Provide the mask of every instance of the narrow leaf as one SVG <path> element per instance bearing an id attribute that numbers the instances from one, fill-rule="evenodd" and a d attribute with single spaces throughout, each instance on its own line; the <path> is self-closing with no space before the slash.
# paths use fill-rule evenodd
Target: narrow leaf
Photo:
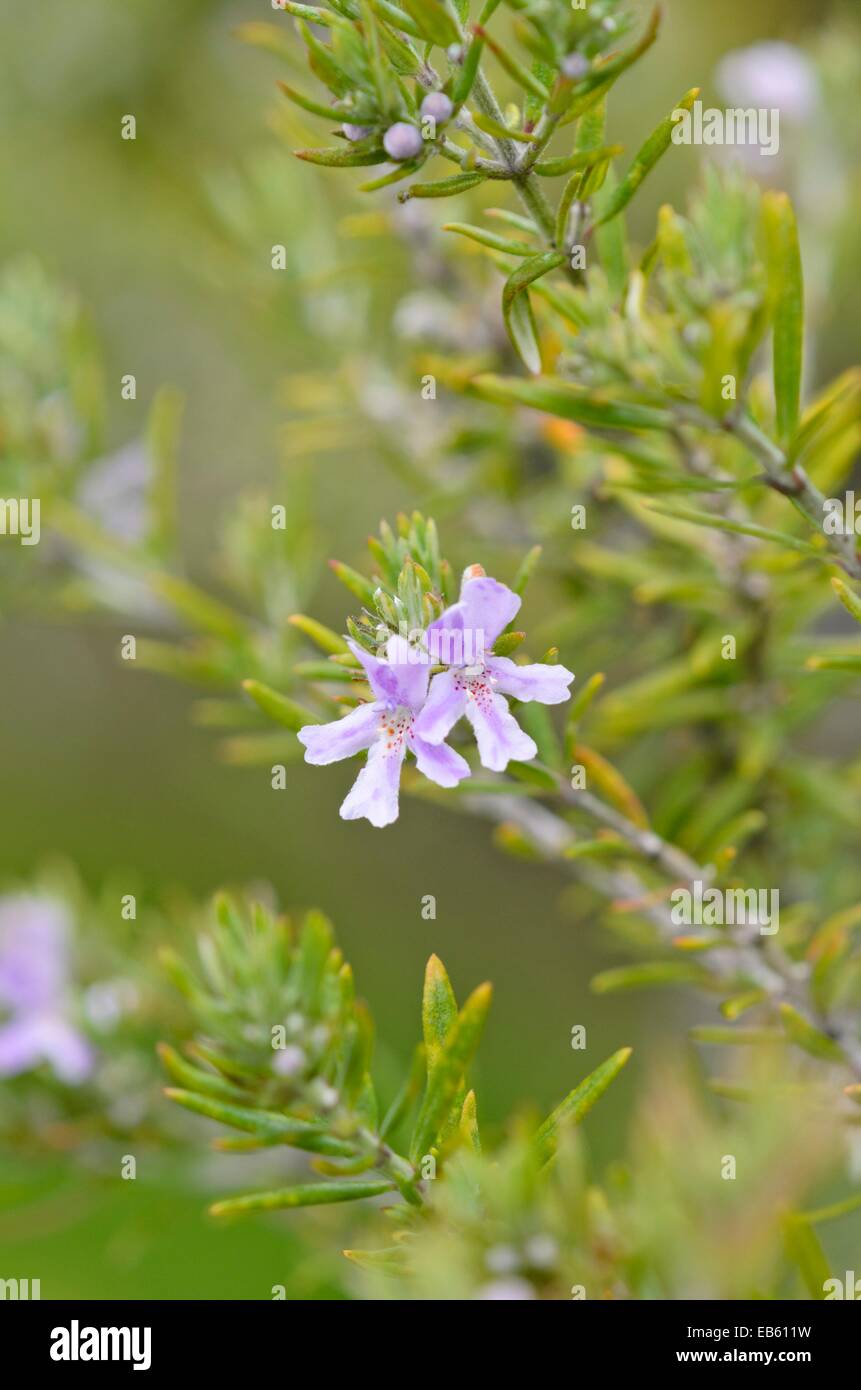
<path id="1" fill-rule="evenodd" d="M 764 195 L 763 206 L 770 292 L 774 307 L 774 386 L 776 403 L 778 436 L 786 444 L 795 432 L 799 421 L 803 359 L 804 303 L 803 276 L 796 221 L 791 202 L 786 194 L 771 192 Z"/>
<path id="2" fill-rule="evenodd" d="M 353 1182 L 347 1180 L 297 1186 L 273 1191 L 248 1194 L 242 1197 L 226 1199 L 211 1206 L 210 1213 L 217 1217 L 233 1216 L 252 1212 L 330 1204 L 372 1198 L 395 1190 L 395 1184 L 389 1181 Z"/>
<path id="3" fill-rule="evenodd" d="M 677 125 L 676 111 L 690 111 L 700 92 L 700 88 L 694 88 L 685 95 L 671 114 L 655 130 L 638 153 L 627 173 L 609 199 L 596 225 L 603 225 L 619 214 L 631 200 L 642 183 L 669 147 L 673 137 L 673 132 Z"/>
<path id="4" fill-rule="evenodd" d="M 242 682 L 243 688 L 259 707 L 272 719 L 295 732 L 306 725 L 320 722 L 317 716 L 289 698 L 273 690 L 259 681 L 249 679 Z"/>
<path id="5" fill-rule="evenodd" d="M 632 1050 L 629 1046 L 619 1050 L 597 1068 L 569 1094 L 542 1124 L 534 1139 L 542 1162 L 548 1161 L 555 1153 L 560 1133 L 566 1126 L 579 1124 L 616 1077 L 630 1058 Z"/>

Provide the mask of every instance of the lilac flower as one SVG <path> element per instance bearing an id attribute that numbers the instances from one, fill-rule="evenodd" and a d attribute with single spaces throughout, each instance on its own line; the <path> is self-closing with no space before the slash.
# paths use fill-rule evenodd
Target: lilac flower
<path id="1" fill-rule="evenodd" d="M 459 600 L 427 629 L 426 641 L 431 658 L 450 667 L 432 678 L 427 701 L 415 723 L 415 734 L 429 745 L 440 744 L 463 714 L 473 726 L 482 765 L 494 771 L 503 771 L 510 760 L 526 761 L 535 757 L 538 751 L 533 739 L 522 730 L 510 712 L 504 694 L 523 700 L 555 705 L 568 699 L 574 675 L 563 666 L 542 664 L 518 665 L 509 658 L 492 655 L 493 644 L 521 607 L 521 598 L 501 583 L 489 577 L 476 565 L 466 571 Z"/>
<path id="2" fill-rule="evenodd" d="M 787 119 L 802 122 L 813 115 L 819 102 L 818 78 L 812 63 L 800 49 L 784 41 L 763 41 L 728 53 L 721 62 L 716 73 L 718 85 L 732 102 L 740 106 L 777 108 Z"/>
<path id="3" fill-rule="evenodd" d="M 400 771 L 407 749 L 414 754 L 419 771 L 441 787 L 453 787 L 471 772 L 466 761 L 439 738 L 429 743 L 415 733 L 415 723 L 427 696 L 430 671 L 428 662 L 401 637 L 392 635 L 386 646 L 386 659 L 376 658 L 353 643 L 350 647 L 363 666 L 375 700 L 358 707 L 341 720 L 325 725 L 307 725 L 297 733 L 306 750 L 305 761 L 320 766 L 347 758 L 367 748 L 367 761 L 339 810 L 343 819 L 367 818 L 377 828 L 397 820 Z"/>
<path id="4" fill-rule="evenodd" d="M 69 972 L 68 948 L 69 922 L 63 906 L 52 899 L 22 896 L 0 898 L 0 1010 L 9 1015 L 0 1026 L 0 1076 L 19 1075 L 47 1061 L 60 1081 L 79 1085 L 92 1071 L 94 1056 L 89 1044 L 68 1020 L 67 988 Z"/>

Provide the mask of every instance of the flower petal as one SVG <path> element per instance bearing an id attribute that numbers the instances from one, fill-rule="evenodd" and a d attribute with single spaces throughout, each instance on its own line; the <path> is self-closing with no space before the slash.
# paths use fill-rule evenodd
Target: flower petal
<path id="1" fill-rule="evenodd" d="M 428 697 L 414 724 L 414 735 L 427 743 L 441 744 L 460 717 L 465 713 L 468 700 L 467 689 L 456 671 L 445 671 L 434 676 L 431 681 Z"/>
<path id="2" fill-rule="evenodd" d="M 314 724 L 305 726 L 297 732 L 298 739 L 306 747 L 305 762 L 316 765 L 325 765 L 344 759 L 370 746 L 376 736 L 382 711 L 381 703 L 374 702 L 358 706 L 343 718 L 326 724 Z"/>
<path id="3" fill-rule="evenodd" d="M 94 1053 L 85 1039 L 61 1017 L 51 1014 L 27 1014 L 16 1017 L 0 1030 L 0 1076 L 15 1076 L 31 1070 L 44 1061 L 49 1062 L 59 1080 L 71 1084 L 80 1084 L 90 1073 L 94 1063 Z"/>
<path id="4" fill-rule="evenodd" d="M 80 1084 L 91 1074 L 95 1061 L 95 1055 L 87 1040 L 60 1016 L 50 1016 L 41 1020 L 40 1039 L 42 1054 L 53 1070 L 58 1079 L 72 1085 Z"/>
<path id="5" fill-rule="evenodd" d="M 69 971 L 69 942 L 71 924 L 67 910 L 58 900 L 47 897 L 14 894 L 0 898 L 0 1003 L 13 1012 L 34 1012 L 48 1009 L 62 997 Z"/>
<path id="6" fill-rule="evenodd" d="M 471 770 L 466 760 L 446 743 L 429 743 L 413 735 L 409 740 L 409 745 L 415 756 L 418 769 L 425 777 L 440 786 L 448 788 L 456 786 L 460 781 L 469 776 Z"/>
<path id="7" fill-rule="evenodd" d="M 380 828 L 394 822 L 398 816 L 398 804 L 400 773 L 406 749 L 405 739 L 398 740 L 393 749 L 389 750 L 382 739 L 378 739 L 369 750 L 367 761 L 340 808 L 340 816 L 346 820 L 366 818 L 376 827 Z"/>
<path id="8" fill-rule="evenodd" d="M 489 686 L 473 684 L 475 694 L 467 703 L 466 714 L 475 732 L 481 764 L 492 771 L 503 771 L 510 760 L 529 761 L 537 755 L 537 746 L 531 737 L 522 730 L 510 712 L 505 697 L 490 691 Z"/>
<path id="9" fill-rule="evenodd" d="M 488 659 L 487 668 L 493 678 L 497 689 L 501 692 L 523 701 L 536 701 L 543 704 L 559 704 L 570 698 L 569 687 L 575 676 L 563 666 L 538 663 L 519 665 L 509 658 L 495 656 Z"/>
<path id="10" fill-rule="evenodd" d="M 25 1015 L 8 1022 L 0 1031 L 0 1077 L 8 1077 L 18 1075 L 34 1068 L 41 1060 L 41 1048 L 39 1043 L 38 1032 L 32 1017 Z"/>
<path id="11" fill-rule="evenodd" d="M 483 634 L 485 648 L 489 649 L 521 608 L 521 598 L 504 584 L 487 576 L 465 579 L 462 585 L 460 595 L 464 626 L 471 631 Z"/>
<path id="12" fill-rule="evenodd" d="M 415 710 L 420 708 L 426 696 L 430 672 L 430 664 L 426 656 L 420 649 L 411 647 L 404 637 L 393 636 L 388 639 L 385 659 L 373 656 L 351 640 L 348 645 L 363 667 L 376 699 L 384 702 L 391 708 L 402 706 Z"/>

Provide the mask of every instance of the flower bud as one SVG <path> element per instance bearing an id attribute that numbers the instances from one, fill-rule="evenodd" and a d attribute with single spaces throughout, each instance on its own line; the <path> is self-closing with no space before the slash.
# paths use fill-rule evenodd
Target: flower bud
<path id="1" fill-rule="evenodd" d="M 448 61 L 454 65 L 462 65 L 465 59 L 465 50 L 462 44 L 458 43 L 453 43 L 448 48 L 446 54 Z"/>
<path id="2" fill-rule="evenodd" d="M 405 161 L 416 157 L 422 151 L 423 141 L 420 132 L 413 126 L 405 122 L 395 122 L 386 132 L 383 138 L 383 145 L 390 158 L 397 161 Z"/>
<path id="3" fill-rule="evenodd" d="M 368 136 L 371 132 L 371 128 L 348 123 L 343 123 L 341 128 L 342 132 L 349 141 L 356 142 L 361 140 Z"/>
<path id="4" fill-rule="evenodd" d="M 453 104 L 450 98 L 443 92 L 429 92 L 424 98 L 421 104 L 420 113 L 423 118 L 432 118 L 439 126 L 445 123 L 451 118 L 453 111 Z"/>
<path id="5" fill-rule="evenodd" d="M 574 81 L 582 79 L 590 70 L 590 64 L 588 59 L 578 52 L 572 52 L 562 61 L 561 70 L 564 76 Z"/>

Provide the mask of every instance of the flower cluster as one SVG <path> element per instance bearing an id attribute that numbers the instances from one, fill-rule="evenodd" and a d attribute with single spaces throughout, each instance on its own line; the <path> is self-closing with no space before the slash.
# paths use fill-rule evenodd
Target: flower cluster
<path id="1" fill-rule="evenodd" d="M 334 723 L 305 725 L 298 733 L 308 763 L 326 765 L 368 749 L 367 761 L 339 810 L 343 819 L 365 818 L 379 828 L 397 819 L 401 767 L 408 751 L 413 753 L 419 772 L 441 787 L 451 788 L 470 775 L 470 764 L 445 741 L 456 724 L 464 715 L 474 730 L 481 765 L 492 771 L 503 772 L 511 760 L 528 761 L 538 755 L 535 741 L 517 724 L 505 697 L 554 705 L 568 700 L 574 675 L 563 666 L 541 663 L 519 665 L 506 656 L 494 654 L 493 647 L 520 609 L 521 596 L 485 573 L 480 565 L 471 565 L 464 574 L 459 600 L 426 627 L 408 635 L 388 635 L 382 656 L 375 656 L 352 639 L 348 645 L 363 669 L 374 698 Z"/>

